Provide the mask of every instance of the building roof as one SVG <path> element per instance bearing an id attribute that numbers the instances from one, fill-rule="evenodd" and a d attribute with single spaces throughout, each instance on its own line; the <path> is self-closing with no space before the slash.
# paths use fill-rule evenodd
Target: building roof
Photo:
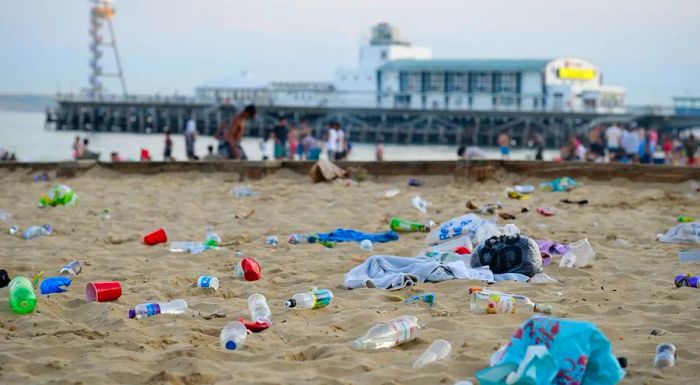
<path id="1" fill-rule="evenodd" d="M 507 72 L 530 71 L 543 71 L 546 65 L 552 59 L 402 59 L 388 62 L 378 69 L 384 71 L 390 70 L 399 71 L 434 71 L 457 72 Z"/>

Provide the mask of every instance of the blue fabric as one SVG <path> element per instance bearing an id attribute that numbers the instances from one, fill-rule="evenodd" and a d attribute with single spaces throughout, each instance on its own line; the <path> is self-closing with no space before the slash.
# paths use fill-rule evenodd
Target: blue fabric
<path id="1" fill-rule="evenodd" d="M 309 236 L 309 243 L 314 243 L 318 241 L 327 242 L 327 241 L 338 242 L 349 242 L 351 241 L 360 242 L 367 239 L 374 243 L 384 243 L 400 239 L 397 233 L 393 231 L 394 230 L 381 233 L 365 233 L 351 229 L 339 229 L 326 233 L 316 233 Z"/>
<path id="2" fill-rule="evenodd" d="M 506 378 L 511 375 L 510 385 L 614 385 L 620 382 L 625 374 L 613 353 L 610 342 L 597 326 L 589 322 L 536 316 L 523 323 L 513 336 L 503 353 L 502 357 L 496 361 L 492 367 L 484 369 L 475 374 L 481 385 L 507 385 Z"/>

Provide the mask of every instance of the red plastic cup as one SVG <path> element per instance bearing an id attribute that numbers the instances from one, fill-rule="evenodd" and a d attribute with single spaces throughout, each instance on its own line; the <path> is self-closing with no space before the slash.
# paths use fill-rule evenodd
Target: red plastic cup
<path id="1" fill-rule="evenodd" d="M 244 258 L 241 262 L 241 266 L 244 273 L 244 279 L 247 281 L 256 281 L 261 279 L 262 274 L 260 265 L 258 261 L 253 258 Z"/>
<path id="2" fill-rule="evenodd" d="M 86 286 L 86 297 L 88 302 L 106 302 L 118 299 L 122 293 L 121 282 L 112 281 L 110 282 L 88 282 Z"/>
<path id="3" fill-rule="evenodd" d="M 167 242 L 167 236 L 165 230 L 162 228 L 159 229 L 149 234 L 144 237 L 144 243 L 148 245 L 154 245 Z"/>

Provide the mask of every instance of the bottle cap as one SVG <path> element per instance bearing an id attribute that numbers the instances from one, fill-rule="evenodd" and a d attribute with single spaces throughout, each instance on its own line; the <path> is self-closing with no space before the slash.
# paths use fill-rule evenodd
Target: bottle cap
<path id="1" fill-rule="evenodd" d="M 129 308 L 128 314 L 128 318 L 132 319 L 135 318 L 136 314 L 135 310 L 136 309 L 132 308 L 130 310 Z"/>
<path id="2" fill-rule="evenodd" d="M 285 304 L 286 307 L 291 308 L 295 307 L 297 304 L 295 299 L 290 299 L 286 301 Z"/>
<path id="3" fill-rule="evenodd" d="M 227 341 L 225 346 L 227 350 L 234 350 L 236 349 L 236 345 L 235 341 L 231 340 L 230 340 L 228 341 Z"/>

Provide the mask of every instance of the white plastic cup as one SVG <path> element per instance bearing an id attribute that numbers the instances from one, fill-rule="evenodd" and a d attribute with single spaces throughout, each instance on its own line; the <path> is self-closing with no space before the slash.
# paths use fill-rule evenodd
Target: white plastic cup
<path id="1" fill-rule="evenodd" d="M 595 262 L 596 252 L 594 251 L 587 238 L 573 243 L 568 245 L 570 252 L 576 256 L 575 265 L 576 267 L 580 267 L 591 266 Z"/>

